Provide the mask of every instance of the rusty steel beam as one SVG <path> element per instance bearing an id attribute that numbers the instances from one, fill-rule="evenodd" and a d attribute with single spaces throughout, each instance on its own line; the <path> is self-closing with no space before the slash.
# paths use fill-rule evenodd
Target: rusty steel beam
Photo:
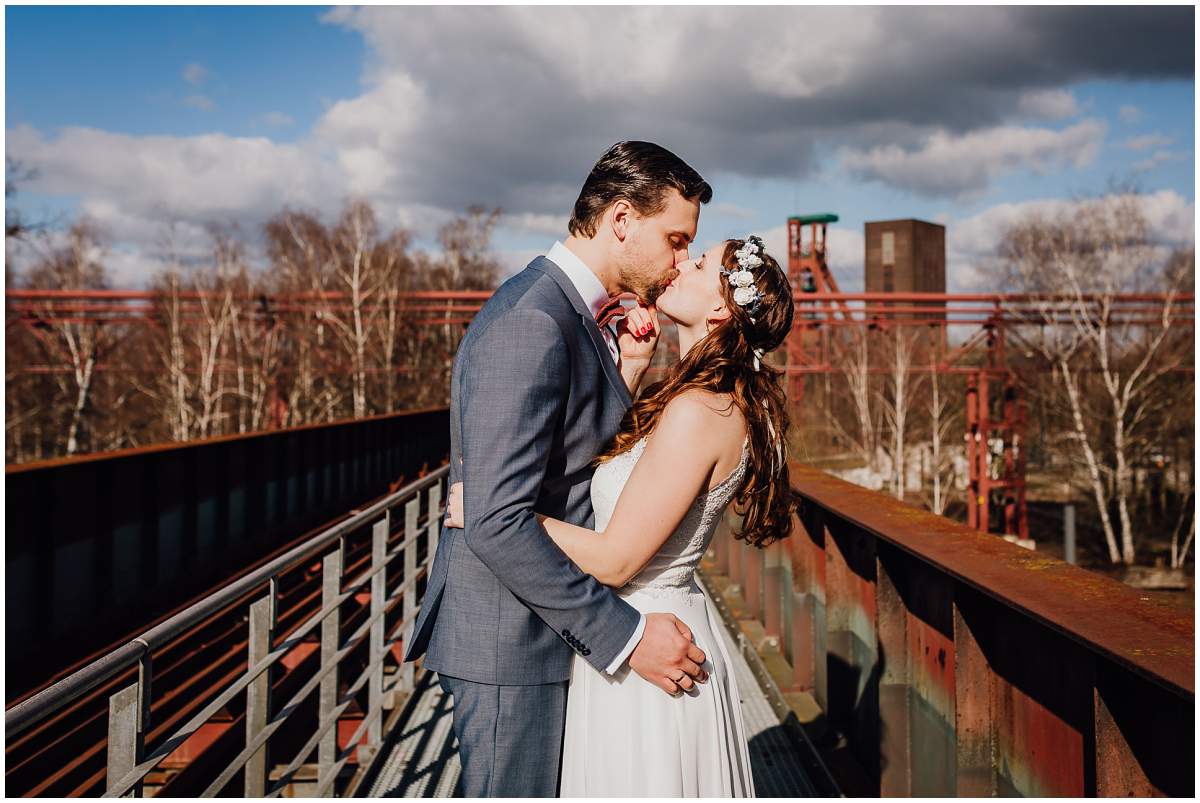
<path id="1" fill-rule="evenodd" d="M 814 564 L 824 563 L 828 643 L 823 653 L 814 646 L 812 617 L 793 609 L 793 621 L 803 623 L 793 644 L 811 648 L 812 653 L 793 652 L 797 685 L 811 679 L 810 661 L 826 664 L 831 679 L 825 714 L 849 739 L 856 757 L 883 796 L 992 796 L 1193 795 L 1194 623 L 1191 615 L 1158 604 L 1124 584 L 981 533 L 806 467 L 793 465 L 791 477 L 806 507 L 788 544 L 798 595 L 818 591 Z M 824 549 L 811 535 L 824 530 Z"/>

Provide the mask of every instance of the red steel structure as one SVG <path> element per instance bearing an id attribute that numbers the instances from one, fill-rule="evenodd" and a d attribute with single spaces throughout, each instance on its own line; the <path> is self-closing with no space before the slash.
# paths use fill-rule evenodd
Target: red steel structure
<path id="1" fill-rule="evenodd" d="M 1066 309 L 1046 316 L 1046 303 L 1057 301 L 1095 305 L 1089 312 L 1126 324 L 1162 325 L 1163 304 L 1173 305 L 1167 319 L 1190 326 L 1194 324 L 1193 295 L 1129 294 L 1104 299 L 1023 294 L 959 294 L 916 292 L 841 293 L 828 263 L 827 225 L 838 220 L 837 215 L 826 213 L 788 218 L 788 275 L 798 292 L 795 330 L 786 348 L 789 396 L 800 416 L 806 375 L 840 374 L 845 368 L 835 364 L 833 345 L 849 326 L 870 332 L 913 329 L 925 334 L 918 341 L 917 358 L 907 371 L 917 374 L 966 375 L 965 438 L 968 472 L 967 517 L 970 528 L 989 532 L 995 507 L 999 506 L 1005 535 L 1028 539 L 1025 493 L 1025 446 L 1026 406 L 1023 399 L 1023 383 L 1006 356 L 1007 333 L 1015 326 L 1044 325 L 1048 318 L 1056 324 L 1073 325 L 1072 314 Z M 889 367 L 870 365 L 870 374 L 888 373 Z M 1000 464 L 998 473 L 991 466 L 996 455 Z"/>
<path id="2" fill-rule="evenodd" d="M 1009 360 L 1006 345 L 1013 327 L 1051 324 L 1072 325 L 1072 313 L 1066 310 L 1045 315 L 1045 303 L 1056 299 L 1043 295 L 987 293 L 841 293 L 828 265 L 827 226 L 838 219 L 834 214 L 789 218 L 788 272 L 796 289 L 797 311 L 793 333 L 785 348 L 788 391 L 800 421 L 806 376 L 842 374 L 846 368 L 837 361 L 836 348 L 857 330 L 861 336 L 899 331 L 922 332 L 910 373 L 966 376 L 964 431 L 968 469 L 967 519 L 969 527 L 986 532 L 1002 520 L 1005 535 L 1028 538 L 1025 497 L 1025 422 L 1024 383 Z M 53 326 L 66 324 L 108 326 L 133 324 L 162 327 L 161 294 L 150 290 L 6 290 L 6 330 L 20 325 L 50 343 Z M 430 327 L 465 327 L 491 294 L 485 291 L 413 291 L 400 294 L 398 302 L 408 324 Z M 1194 295 L 1130 294 L 1102 299 L 1059 299 L 1096 304 L 1096 313 L 1126 324 L 1161 326 L 1164 303 L 1173 304 L 1167 319 L 1191 328 L 1194 324 Z M 352 309 L 348 294 L 307 292 L 275 296 L 239 296 L 252 318 L 268 329 L 284 315 L 318 320 L 321 314 L 338 314 Z M 204 292 L 179 292 L 179 311 L 183 320 L 203 321 Z M 20 370 L 39 373 L 71 371 L 66 353 L 60 365 L 23 365 Z M 887 374 L 891 369 L 876 360 L 867 367 L 870 375 Z M 333 371 L 350 371 L 333 357 L 329 363 Z M 101 362 L 97 370 L 115 370 Z"/>

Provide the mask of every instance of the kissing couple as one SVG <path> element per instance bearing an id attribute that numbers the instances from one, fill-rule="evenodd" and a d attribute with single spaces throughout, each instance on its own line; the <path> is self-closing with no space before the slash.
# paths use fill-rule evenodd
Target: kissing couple
<path id="1" fill-rule="evenodd" d="M 737 537 L 760 548 L 789 535 L 795 505 L 786 462 L 788 419 L 779 372 L 761 359 L 783 343 L 791 328 L 794 304 L 788 278 L 757 237 L 719 242 L 695 259 L 688 258 L 701 207 L 713 190 L 690 165 L 657 144 L 633 141 L 614 144 L 591 169 L 575 204 L 567 238 L 501 285 L 473 319 L 457 351 L 451 379 L 451 486 L 447 515 L 406 659 L 421 657 L 453 700 L 463 796 L 561 796 L 753 797 L 754 788 L 738 691 L 716 613 L 695 580 L 695 570 L 731 500 L 744 520 Z M 677 325 L 680 360 L 634 401 L 660 336 L 659 313 Z M 618 300 L 627 291 L 639 299 L 627 314 Z"/>

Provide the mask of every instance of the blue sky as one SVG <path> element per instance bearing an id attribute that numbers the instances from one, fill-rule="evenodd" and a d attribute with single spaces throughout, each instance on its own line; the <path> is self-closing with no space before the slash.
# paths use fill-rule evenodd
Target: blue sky
<path id="1" fill-rule="evenodd" d="M 238 219 L 249 232 L 285 204 L 312 208 L 331 218 L 349 196 L 371 199 L 384 225 L 407 224 L 427 247 L 438 223 L 473 202 L 501 206 L 507 214 L 494 243 L 512 270 L 563 234 L 567 210 L 592 161 L 617 139 L 653 139 L 675 150 L 708 177 L 717 195 L 701 215 L 700 242 L 754 230 L 780 245 L 787 215 L 830 210 L 842 216 L 832 235 L 835 267 L 847 290 L 861 283 L 861 224 L 872 219 L 919 217 L 947 224 L 951 289 L 986 288 L 982 256 L 994 247 L 1001 225 L 1022 209 L 1103 191 L 1115 181 L 1131 181 L 1154 198 L 1151 225 L 1164 241 L 1194 240 L 1194 20 L 1191 9 L 753 9 L 561 9 L 230 7 L 177 8 L 11 7 L 6 9 L 6 153 L 38 171 L 17 195 L 17 205 L 30 217 L 87 213 L 109 230 L 118 283 L 139 284 L 153 272 L 156 231 L 174 222 L 202 252 L 204 224 Z M 823 45 L 799 48 L 793 31 L 811 29 Z"/>
<path id="2" fill-rule="evenodd" d="M 6 110 L 8 123 L 29 122 L 41 128 L 82 125 L 134 134 L 194 135 L 218 130 L 234 136 L 269 136 L 280 141 L 293 140 L 317 121 L 328 101 L 357 93 L 365 54 L 361 37 L 340 27 L 321 23 L 318 8 L 259 7 L 253 8 L 219 7 L 179 8 L 133 7 L 9 7 L 6 12 Z M 277 110 L 293 119 L 295 124 L 268 126 L 260 119 L 265 110 Z M 191 95 L 211 99 L 213 108 L 186 104 Z M 191 82 L 183 75 L 189 64 L 200 64 L 206 73 L 194 73 Z"/>

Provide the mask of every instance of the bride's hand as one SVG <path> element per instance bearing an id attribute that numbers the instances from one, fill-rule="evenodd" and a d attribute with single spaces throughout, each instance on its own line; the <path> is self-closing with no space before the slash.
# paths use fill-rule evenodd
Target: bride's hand
<path id="1" fill-rule="evenodd" d="M 462 482 L 456 482 L 450 486 L 447 502 L 447 517 L 445 522 L 445 526 L 461 529 L 465 526 L 463 509 Z"/>
<path id="2" fill-rule="evenodd" d="M 639 304 L 631 310 L 617 323 L 616 328 L 622 362 L 648 362 L 652 359 L 660 334 L 658 315 L 654 305 L 647 307 Z"/>

